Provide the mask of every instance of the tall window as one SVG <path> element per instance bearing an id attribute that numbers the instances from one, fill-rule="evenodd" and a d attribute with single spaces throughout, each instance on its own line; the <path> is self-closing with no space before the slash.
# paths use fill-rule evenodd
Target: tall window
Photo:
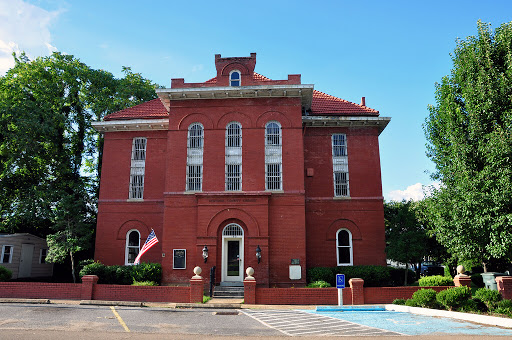
<path id="1" fill-rule="evenodd" d="M 133 139 L 132 146 L 131 165 L 130 178 L 129 199 L 143 199 L 144 183 L 145 167 L 146 151 L 147 139 L 138 137 Z"/>
<path id="2" fill-rule="evenodd" d="M 194 123 L 189 126 L 188 132 L 187 163 L 186 191 L 201 191 L 202 189 L 203 154 L 204 134 L 203 127 L 200 123 Z"/>
<path id="3" fill-rule="evenodd" d="M 230 86 L 241 86 L 241 75 L 239 71 L 237 70 L 233 70 L 235 71 L 231 71 L 230 76 Z"/>
<path id="4" fill-rule="evenodd" d="M 40 249 L 39 263 L 42 264 L 46 263 L 46 258 L 48 249 L 45 249 L 44 248 Z"/>
<path id="5" fill-rule="evenodd" d="M 353 263 L 352 236 L 350 232 L 346 229 L 341 229 L 337 231 L 336 243 L 337 249 L 337 262 L 338 266 L 345 266 L 352 265 Z"/>
<path id="6" fill-rule="evenodd" d="M 129 265 L 134 264 L 135 259 L 137 256 L 139 252 L 140 248 L 140 235 L 139 231 L 134 229 L 129 231 L 128 232 L 126 236 L 126 246 L 125 261 L 125 265 Z"/>
<path id="7" fill-rule="evenodd" d="M 266 190 L 282 190 L 282 134 L 281 125 L 277 122 L 267 122 L 265 130 L 265 176 Z"/>
<path id="8" fill-rule="evenodd" d="M 13 249 L 14 247 L 11 245 L 3 245 L 2 247 L 2 251 L 1 256 L 0 263 L 12 263 Z"/>
<path id="9" fill-rule="evenodd" d="M 225 191 L 241 191 L 242 175 L 242 133 L 241 124 L 237 122 L 231 122 L 226 126 L 225 159 Z"/>
<path id="10" fill-rule="evenodd" d="M 347 145 L 346 134 L 332 134 L 332 153 L 333 169 L 334 191 L 334 197 L 349 197 L 349 177 L 348 166 Z"/>

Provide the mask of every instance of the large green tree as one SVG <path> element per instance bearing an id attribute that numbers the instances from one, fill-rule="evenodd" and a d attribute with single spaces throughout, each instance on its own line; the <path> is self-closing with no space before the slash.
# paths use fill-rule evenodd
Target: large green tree
<path id="1" fill-rule="evenodd" d="M 124 77 L 120 79 L 105 71 L 92 69 L 72 56 L 56 53 L 30 61 L 24 54 L 15 57 L 15 66 L 0 78 L 0 232 L 30 232 L 43 237 L 49 236 L 49 261 L 61 261 L 68 254 L 73 265 L 73 254 L 89 246 L 95 223 L 97 189 L 101 155 L 102 139 L 92 127 L 90 122 L 99 120 L 109 113 L 155 98 L 154 84 L 128 68 L 123 68 Z"/>
<path id="2" fill-rule="evenodd" d="M 429 115 L 424 126 L 425 133 L 429 144 L 427 154 L 437 166 L 432 178 L 441 182 L 441 187 L 433 192 L 427 212 L 437 238 L 452 253 L 462 260 L 479 261 L 486 272 L 488 263 L 494 259 L 509 258 L 512 250 L 512 40 L 512 22 L 504 24 L 493 31 L 490 25 L 478 21 L 478 34 L 459 41 L 452 56 L 453 68 L 450 75 L 444 77 L 440 84 L 436 84 L 436 104 L 429 107 Z"/>

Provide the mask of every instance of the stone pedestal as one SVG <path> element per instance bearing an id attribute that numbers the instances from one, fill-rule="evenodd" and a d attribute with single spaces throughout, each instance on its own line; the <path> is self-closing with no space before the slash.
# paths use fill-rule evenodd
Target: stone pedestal
<path id="1" fill-rule="evenodd" d="M 500 276 L 495 279 L 498 287 L 498 291 L 502 294 L 503 299 L 512 299 L 512 276 Z"/>
<path id="2" fill-rule="evenodd" d="M 361 305 L 365 303 L 364 300 L 364 280 L 360 278 L 353 278 L 349 280 L 349 284 L 351 289 L 352 299 L 352 304 L 355 305 Z"/>
<path id="3" fill-rule="evenodd" d="M 467 275 L 461 274 L 454 276 L 454 280 L 453 280 L 456 287 L 465 286 L 470 287 L 471 285 L 471 277 Z"/>
<path id="4" fill-rule="evenodd" d="M 84 275 L 82 278 L 81 295 L 81 299 L 84 300 L 92 300 L 93 298 L 94 285 L 98 283 L 99 277 L 95 275 Z"/>

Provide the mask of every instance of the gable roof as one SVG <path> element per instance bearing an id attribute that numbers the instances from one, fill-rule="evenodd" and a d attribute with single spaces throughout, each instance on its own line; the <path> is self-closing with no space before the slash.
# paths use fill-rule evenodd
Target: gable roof
<path id="1" fill-rule="evenodd" d="M 310 115 L 317 116 L 331 115 L 342 116 L 378 116 L 380 112 L 371 108 L 361 105 L 315 90 L 314 89 Z M 167 110 L 159 99 L 157 98 L 108 115 L 104 119 L 104 121 L 115 120 L 138 119 L 145 119 L 166 118 L 170 115 Z M 254 81 L 262 82 L 271 81 L 271 79 L 254 72 L 253 77 Z M 217 78 L 215 77 L 203 82 L 206 84 L 217 84 Z"/>
<path id="2" fill-rule="evenodd" d="M 159 98 L 157 98 L 152 100 L 139 104 L 123 110 L 112 113 L 104 117 L 104 121 L 114 120 L 135 119 L 146 119 L 167 118 L 169 114 Z"/>
<path id="3" fill-rule="evenodd" d="M 362 116 L 379 116 L 379 111 L 349 101 L 315 90 L 314 89 L 311 108 L 311 115 L 344 115 L 351 116 L 355 115 Z"/>

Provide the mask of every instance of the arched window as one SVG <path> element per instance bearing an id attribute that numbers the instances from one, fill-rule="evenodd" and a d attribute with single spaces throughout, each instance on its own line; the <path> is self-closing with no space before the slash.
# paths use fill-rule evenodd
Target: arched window
<path id="1" fill-rule="evenodd" d="M 281 125 L 277 122 L 273 121 L 267 123 L 265 127 L 265 176 L 266 190 L 282 190 L 282 134 Z"/>
<path id="2" fill-rule="evenodd" d="M 186 190 L 189 191 L 202 191 L 203 156 L 204 136 L 204 131 L 203 126 L 199 123 L 194 123 L 189 126 L 188 132 L 187 151 L 187 167 Z"/>
<path id="3" fill-rule="evenodd" d="M 242 176 L 242 131 L 241 124 L 237 122 L 232 122 L 227 125 L 226 130 L 225 163 L 225 191 L 237 191 L 241 190 Z"/>
<path id="4" fill-rule="evenodd" d="M 230 86 L 241 86 L 241 75 L 240 71 L 236 70 L 234 70 L 230 72 L 229 78 L 230 82 Z"/>
<path id="5" fill-rule="evenodd" d="M 140 234 L 138 230 L 134 229 L 131 229 L 126 235 L 126 242 L 125 261 L 125 265 L 133 265 L 136 258 L 139 252 L 140 248 Z"/>
<path id="6" fill-rule="evenodd" d="M 351 266 L 353 263 L 353 255 L 352 240 L 352 236 L 350 231 L 346 229 L 338 229 L 336 237 L 337 259 L 337 266 Z"/>

